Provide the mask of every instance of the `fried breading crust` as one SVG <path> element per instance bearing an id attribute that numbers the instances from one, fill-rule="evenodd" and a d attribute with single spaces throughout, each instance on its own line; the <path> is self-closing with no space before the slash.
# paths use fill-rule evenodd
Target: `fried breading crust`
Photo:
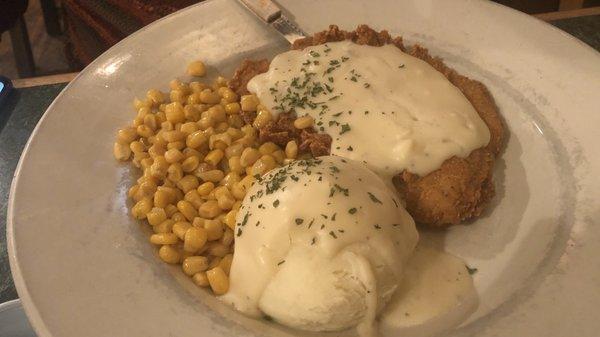
<path id="1" fill-rule="evenodd" d="M 495 158 L 501 151 L 504 135 L 504 126 L 494 101 L 486 87 L 481 83 L 459 74 L 444 64 L 442 59 L 429 55 L 428 50 L 418 45 L 407 48 L 400 37 L 393 38 L 386 30 L 378 32 L 365 25 L 359 25 L 355 31 L 344 31 L 332 24 L 329 29 L 294 42 L 292 49 L 299 49 L 334 41 L 351 40 L 356 43 L 377 46 L 392 44 L 405 52 L 426 62 L 440 72 L 466 96 L 490 130 L 490 140 L 487 146 L 474 150 L 467 158 L 452 157 L 445 161 L 440 168 L 422 177 L 407 171 L 400 172 L 394 179 L 394 183 L 405 200 L 407 210 L 417 222 L 435 227 L 444 227 L 479 216 L 487 203 L 494 196 L 494 187 L 492 176 Z M 246 93 L 246 82 L 254 76 L 267 70 L 262 60 L 255 63 L 244 63 L 237 72 L 231 85 L 236 92 Z"/>

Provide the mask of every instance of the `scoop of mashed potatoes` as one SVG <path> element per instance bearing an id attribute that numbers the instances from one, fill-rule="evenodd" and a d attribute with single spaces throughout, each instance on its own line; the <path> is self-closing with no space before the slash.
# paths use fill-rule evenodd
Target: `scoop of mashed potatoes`
<path id="1" fill-rule="evenodd" d="M 359 325 L 370 328 L 377 312 L 381 310 L 392 296 L 400 282 L 405 264 L 415 247 L 419 237 L 414 222 L 402 206 L 394 193 L 380 178 L 361 163 L 333 156 L 302 160 L 272 171 L 256 183 L 248 192 L 238 215 L 236 229 L 236 246 L 230 274 L 230 291 L 221 298 L 234 305 L 236 309 L 253 316 L 267 315 L 286 326 L 315 331 L 335 331 Z"/>

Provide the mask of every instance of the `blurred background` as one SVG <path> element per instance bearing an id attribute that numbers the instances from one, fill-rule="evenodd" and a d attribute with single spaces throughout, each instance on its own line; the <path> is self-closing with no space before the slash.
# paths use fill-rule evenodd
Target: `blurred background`
<path id="1" fill-rule="evenodd" d="M 203 0 L 7 0 L 0 0 L 0 74 L 12 79 L 76 72 L 80 70 L 108 48 L 135 31 L 161 17 Z M 557 12 L 583 13 L 600 9 L 600 0 L 495 0 L 497 2 L 550 21 Z M 591 25 L 593 31 L 582 34 L 590 38 L 600 39 L 600 25 Z M 600 20 L 598 15 L 594 15 L 592 20 Z"/>

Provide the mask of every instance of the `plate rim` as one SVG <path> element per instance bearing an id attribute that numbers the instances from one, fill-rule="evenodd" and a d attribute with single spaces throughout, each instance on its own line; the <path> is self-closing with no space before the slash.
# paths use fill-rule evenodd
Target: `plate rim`
<path id="1" fill-rule="evenodd" d="M 157 20 L 128 36 L 104 52 L 88 65 L 68 84 L 61 91 L 44 112 L 31 133 L 22 151 L 13 175 L 10 187 L 7 208 L 6 233 L 9 261 L 14 283 L 20 298 L 0 305 L 1 312 L 4 304 L 15 302 L 20 302 L 35 332 L 41 337 L 47 336 L 52 337 L 53 335 L 48 329 L 45 322 L 35 305 L 22 274 L 18 257 L 14 233 L 14 212 L 16 191 L 21 175 L 21 170 L 29 153 L 32 140 L 36 137 L 41 127 L 48 116 L 69 89 L 80 81 L 82 77 L 89 76 L 97 64 L 104 61 L 104 57 L 118 47 L 128 43 L 130 39 L 135 38 L 138 34 L 158 26 L 174 19 L 183 13 L 197 7 L 226 0 L 208 0 L 181 9 Z M 526 19 L 535 21 L 566 38 L 587 50 L 592 51 L 600 61 L 600 51 L 596 50 L 589 45 L 570 34 L 542 20 L 498 3 L 481 0 L 475 0 L 482 6 L 496 7 L 509 15 L 518 15 Z M 463 0 L 463 3 L 468 3 L 468 0 Z"/>

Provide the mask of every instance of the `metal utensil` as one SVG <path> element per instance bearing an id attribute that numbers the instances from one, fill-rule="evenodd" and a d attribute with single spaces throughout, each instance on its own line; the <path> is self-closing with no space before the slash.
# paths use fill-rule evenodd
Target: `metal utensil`
<path id="1" fill-rule="evenodd" d="M 240 0 L 241 3 L 263 21 L 275 29 L 281 34 L 291 43 L 298 39 L 306 36 L 306 34 L 283 14 L 280 7 L 270 0 Z"/>

